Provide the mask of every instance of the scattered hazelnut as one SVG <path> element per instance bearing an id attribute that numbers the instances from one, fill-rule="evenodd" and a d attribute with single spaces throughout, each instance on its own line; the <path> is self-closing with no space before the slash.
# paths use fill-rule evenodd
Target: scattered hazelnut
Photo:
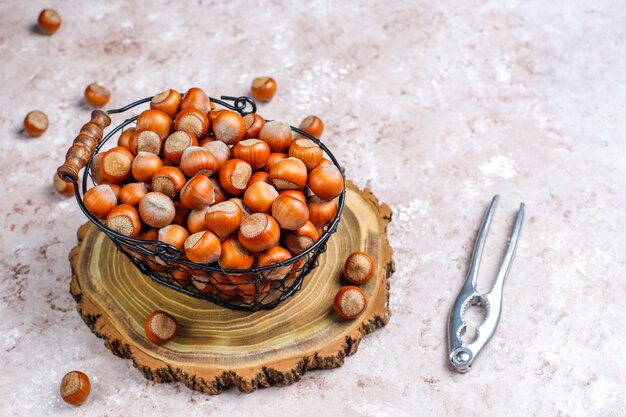
<path id="1" fill-rule="evenodd" d="M 318 117 L 314 115 L 310 115 L 305 118 L 300 124 L 299 129 L 317 138 L 319 138 L 322 134 L 324 129 L 324 125 L 322 120 Z"/>
<path id="2" fill-rule="evenodd" d="M 88 376 L 80 371 L 71 371 L 64 376 L 61 382 L 60 391 L 61 396 L 66 403 L 76 406 L 82 405 L 86 400 L 90 393 L 91 385 Z"/>
<path id="3" fill-rule="evenodd" d="M 144 330 L 147 337 L 150 341 L 158 345 L 162 345 L 168 342 L 176 335 L 178 328 L 178 324 L 175 318 L 163 311 L 155 310 L 146 319 L 144 326 Z"/>
<path id="4" fill-rule="evenodd" d="M 347 280 L 355 284 L 363 284 L 369 281 L 373 277 L 375 270 L 375 265 L 371 256 L 363 252 L 357 251 L 349 255 L 345 262 L 343 270 L 344 276 Z"/>
<path id="5" fill-rule="evenodd" d="M 92 83 L 85 88 L 84 96 L 87 103 L 93 107 L 98 108 L 102 107 L 107 104 L 110 98 L 110 94 L 109 90 L 102 86 L 97 83 Z"/>
<path id="6" fill-rule="evenodd" d="M 48 128 L 48 119 L 45 113 L 38 111 L 30 111 L 26 116 L 23 123 L 25 132 L 29 135 L 35 137 L 41 136 Z"/>
<path id="7" fill-rule="evenodd" d="M 334 309 L 338 315 L 347 320 L 351 320 L 356 318 L 363 313 L 367 306 L 367 300 L 365 294 L 360 288 L 353 286 L 345 286 L 340 289 L 335 298 L 333 304 Z"/>
<path id="8" fill-rule="evenodd" d="M 38 19 L 38 25 L 39 29 L 43 34 L 50 35 L 54 34 L 61 26 L 61 18 L 59 14 L 55 10 L 51 9 L 45 9 L 40 12 Z"/>
<path id="9" fill-rule="evenodd" d="M 274 95 L 277 87 L 274 79 L 270 77 L 258 77 L 253 80 L 251 87 L 251 95 L 255 100 L 264 101 L 270 101 Z"/>

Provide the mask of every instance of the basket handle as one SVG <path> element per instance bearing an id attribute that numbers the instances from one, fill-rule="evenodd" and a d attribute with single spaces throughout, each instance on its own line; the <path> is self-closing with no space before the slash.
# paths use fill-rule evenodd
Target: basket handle
<path id="1" fill-rule="evenodd" d="M 79 171 L 87 164 L 103 137 L 104 129 L 111 124 L 111 120 L 107 113 L 101 110 L 94 110 L 91 114 L 91 120 L 83 125 L 78 135 L 74 140 L 66 155 L 64 163 L 57 169 L 57 173 L 60 178 L 67 182 L 71 182 L 67 177 L 77 181 L 79 177 Z"/>

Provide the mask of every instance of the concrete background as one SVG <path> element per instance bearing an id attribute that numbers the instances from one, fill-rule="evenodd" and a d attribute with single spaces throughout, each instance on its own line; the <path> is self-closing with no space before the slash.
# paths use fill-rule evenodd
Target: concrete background
<path id="1" fill-rule="evenodd" d="M 626 416 L 623 345 L 625 281 L 626 89 L 626 7 L 620 1 L 511 1 L 285 2 L 208 1 L 74 2 L 60 0 L 44 5 L 34 1 L 5 1 L 0 4 L 0 68 L 0 176 L 5 187 L 0 202 L 0 359 L 1 415 L 71 416 L 271 415 L 410 416 L 421 415 Z M 97 80 L 112 91 L 110 109 L 168 88 L 202 87 L 213 96 L 246 94 L 253 77 L 272 75 L 280 85 L 272 103 L 258 107 L 261 114 L 297 125 L 307 114 L 318 114 L 328 126 L 323 138 L 346 168 L 347 176 L 393 207 L 394 218 L 389 231 L 397 266 L 391 289 L 392 322 L 366 339 L 341 369 L 311 372 L 298 384 L 244 395 L 233 389 L 217 397 L 195 393 L 178 384 L 162 385 L 145 381 L 129 361 L 113 357 L 80 320 L 68 291 L 70 272 L 67 253 L 76 244 L 75 230 L 85 219 L 74 201 L 54 194 L 51 177 L 81 125 L 90 117 L 81 97 L 86 85 Z M 505 286 L 503 319 L 497 333 L 467 376 L 454 374 L 447 368 L 445 328 L 448 311 L 464 279 L 472 243 L 484 209 L 495 192 L 503 196 L 492 229 L 479 282 L 484 289 L 494 275 L 519 202 L 527 203 L 527 216 L 513 270 Z M 79 368 L 92 377 L 92 395 L 79 411 L 59 400 L 58 383 L 65 372 Z M 32 139 L 21 134 L 22 119 L 33 108 L 47 112 L 51 125 L 43 137 Z M 62 28 L 51 38 L 32 32 L 39 12 L 44 7 L 55 7 L 63 17 Z"/>

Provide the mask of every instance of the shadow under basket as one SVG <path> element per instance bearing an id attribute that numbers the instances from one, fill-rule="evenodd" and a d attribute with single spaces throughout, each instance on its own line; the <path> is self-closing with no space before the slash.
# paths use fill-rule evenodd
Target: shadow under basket
<path id="1" fill-rule="evenodd" d="M 126 127 L 136 122 L 138 116 L 129 117 L 105 135 L 103 130 L 110 125 L 109 114 L 121 113 L 150 101 L 152 96 L 132 103 L 124 107 L 105 112 L 98 110 L 93 111 L 91 121 L 85 124 L 66 155 L 66 161 L 58 170 L 59 176 L 74 185 L 75 196 L 79 206 L 88 219 L 113 241 L 120 251 L 126 255 L 143 273 L 159 283 L 187 295 L 203 299 L 231 309 L 249 311 L 271 309 L 298 291 L 308 273 L 318 266 L 318 258 L 326 249 L 326 244 L 331 235 L 336 232 L 345 203 L 345 185 L 338 199 L 337 214 L 331 222 L 323 228 L 323 232 L 316 242 L 302 253 L 284 261 L 260 268 L 256 267 L 244 270 L 223 269 L 218 264 L 210 265 L 195 263 L 183 258 L 182 254 L 175 247 L 160 241 L 151 241 L 123 236 L 109 229 L 85 208 L 82 196 L 94 183 L 90 173 L 92 161 L 107 141 Z M 211 102 L 244 115 L 256 112 L 256 104 L 251 98 L 223 96 L 219 99 L 210 98 Z M 343 173 L 342 169 L 331 151 L 317 138 L 291 125 L 291 130 L 313 141 L 321 147 L 330 161 Z M 79 171 L 84 168 L 84 174 L 79 188 Z M 252 111 L 245 111 L 249 106 Z"/>

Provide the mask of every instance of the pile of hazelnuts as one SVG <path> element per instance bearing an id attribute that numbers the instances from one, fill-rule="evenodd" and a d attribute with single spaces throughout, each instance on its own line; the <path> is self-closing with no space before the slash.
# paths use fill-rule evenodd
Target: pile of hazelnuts
<path id="1" fill-rule="evenodd" d="M 97 185 L 85 192 L 83 202 L 87 210 L 113 231 L 125 236 L 168 243 L 178 249 L 184 258 L 195 263 L 207 265 L 215 264 L 225 269 L 248 269 L 254 266 L 262 267 L 290 259 L 308 249 L 321 235 L 324 227 L 334 219 L 338 210 L 338 198 L 344 189 L 344 179 L 339 169 L 324 156 L 322 149 L 313 141 L 303 136 L 293 137 L 290 125 L 279 121 L 267 121 L 255 112 L 242 117 L 235 111 L 214 108 L 206 93 L 201 88 L 191 88 L 183 95 L 171 88 L 152 97 L 150 108 L 139 115 L 135 127 L 122 131 L 116 146 L 93 157 L 90 174 Z M 321 119 L 306 118 L 301 127 L 315 136 L 321 132 Z M 199 273 L 193 281 L 199 290 L 210 290 L 208 280 Z M 267 279 L 281 279 L 289 272 L 279 268 L 268 275 Z M 182 281 L 190 279 L 188 271 L 170 271 L 174 277 Z M 150 264 L 157 270 L 167 268 L 156 259 Z"/>

